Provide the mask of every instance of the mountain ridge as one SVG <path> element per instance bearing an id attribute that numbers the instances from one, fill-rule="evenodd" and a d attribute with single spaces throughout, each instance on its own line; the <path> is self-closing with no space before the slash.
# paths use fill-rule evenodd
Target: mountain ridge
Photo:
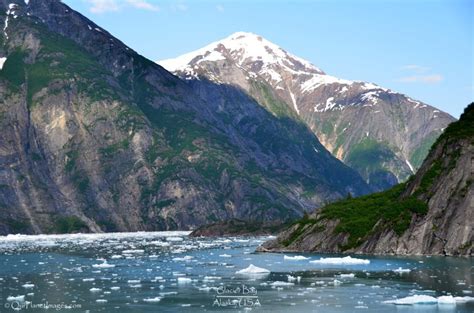
<path id="1" fill-rule="evenodd" d="M 295 56 L 260 36 L 252 33 L 238 32 L 195 51 L 176 58 L 156 62 L 186 80 L 205 78 L 220 84 L 232 84 L 241 88 L 258 101 L 271 112 L 277 115 L 282 112 L 260 101 L 266 92 L 261 88 L 270 90 L 275 97 L 286 104 L 288 116 L 306 123 L 329 151 L 355 169 L 377 190 L 381 190 L 407 178 L 420 165 L 430 146 L 445 127 L 454 120 L 451 116 L 428 105 L 391 90 L 372 83 L 340 79 L 326 74 L 320 69 L 309 62 Z"/>
<path id="2" fill-rule="evenodd" d="M 10 1 L 0 0 L 0 19 L 6 27 L 0 36 L 0 57 L 5 59 L 0 74 L 0 93 L 4 101 L 0 111 L 0 233 L 40 233 L 84 231 L 121 231 L 187 229 L 211 222 L 235 218 L 251 217 L 260 222 L 276 222 L 298 217 L 309 208 L 341 197 L 348 193 L 363 194 L 370 190 L 358 174 L 330 155 L 306 126 L 293 120 L 274 117 L 238 88 L 231 86 L 222 86 L 208 82 L 204 85 L 192 86 L 129 48 L 105 30 L 61 2 L 53 0 Z M 218 111 L 219 106 L 230 109 Z M 295 143 L 294 138 L 305 139 Z"/>

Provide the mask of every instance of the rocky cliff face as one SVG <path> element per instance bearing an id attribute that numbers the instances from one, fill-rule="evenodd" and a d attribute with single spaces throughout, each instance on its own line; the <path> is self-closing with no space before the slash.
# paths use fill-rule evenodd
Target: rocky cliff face
<path id="1" fill-rule="evenodd" d="M 388 254 L 429 254 L 452 255 L 474 255 L 474 245 L 474 107 L 474 103 L 467 108 L 459 121 L 450 125 L 433 146 L 428 156 L 417 173 L 406 183 L 385 192 L 355 199 L 348 199 L 325 207 L 295 224 L 280 234 L 277 239 L 266 243 L 259 249 L 263 251 L 303 251 L 342 252 Z"/>
<path id="2" fill-rule="evenodd" d="M 333 157 L 304 124 L 288 119 L 275 117 L 240 90 L 231 86 L 221 86 L 209 81 L 194 85 L 187 84 L 161 67 L 139 55 L 103 29 L 59 1 L 49 0 L 13 1 L 0 0 L 0 22 L 3 26 L 0 41 L 0 233 L 31 233 L 85 231 L 120 231 L 184 229 L 231 218 L 250 218 L 261 222 L 280 221 L 300 216 L 304 210 L 348 193 L 361 194 L 368 192 L 368 188 L 358 174 Z"/>
<path id="3" fill-rule="evenodd" d="M 446 126 L 454 120 L 451 116 L 428 105 L 391 90 L 370 83 L 340 79 L 326 74 L 320 69 L 300 58 L 291 54 L 260 36 L 254 34 L 239 32 L 203 48 L 176 58 L 157 62 L 169 70 L 188 80 L 208 79 L 214 82 L 239 86 L 275 115 L 284 116 L 304 122 L 312 130 L 331 153 L 359 172 L 375 190 L 383 190 L 397 183 L 405 180 L 418 169 L 432 144 Z"/>

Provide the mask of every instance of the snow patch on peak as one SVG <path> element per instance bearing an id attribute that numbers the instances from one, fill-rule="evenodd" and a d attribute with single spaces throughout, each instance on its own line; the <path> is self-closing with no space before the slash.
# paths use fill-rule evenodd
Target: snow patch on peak
<path id="1" fill-rule="evenodd" d="M 248 63 L 261 62 L 261 69 L 258 74 L 268 74 L 270 78 L 278 83 L 280 81 L 275 74 L 280 75 L 277 68 L 293 73 L 298 73 L 301 71 L 305 73 L 315 73 L 324 74 L 321 70 L 305 60 L 291 54 L 281 48 L 275 44 L 256 34 L 245 32 L 237 32 L 219 41 L 214 42 L 202 48 L 182 55 L 176 58 L 162 60 L 156 62 L 168 70 L 174 72 L 179 71 L 183 71 L 193 65 L 198 64 L 204 61 L 216 61 L 228 59 L 240 66 Z"/>
<path id="2" fill-rule="evenodd" d="M 338 84 L 347 85 L 351 85 L 355 82 L 348 80 L 340 79 L 333 76 L 328 75 L 324 74 L 313 74 L 312 76 L 301 85 L 301 91 L 304 92 L 310 92 L 314 90 L 323 85 L 327 85 L 336 83 Z"/>

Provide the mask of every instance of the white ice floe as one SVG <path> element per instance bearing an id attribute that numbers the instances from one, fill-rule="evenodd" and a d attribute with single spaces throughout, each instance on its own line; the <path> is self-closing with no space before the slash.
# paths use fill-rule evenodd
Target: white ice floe
<path id="1" fill-rule="evenodd" d="M 90 288 L 90 290 L 89 288 L 90 292 L 96 293 L 102 291 L 102 289 L 98 288 Z"/>
<path id="2" fill-rule="evenodd" d="M 143 254 L 145 251 L 142 249 L 129 249 L 131 250 L 126 250 L 122 251 L 122 254 Z"/>
<path id="3" fill-rule="evenodd" d="M 191 281 L 191 278 L 183 277 L 178 277 L 177 282 L 178 280 L 178 284 L 184 284 L 191 283 L 192 279 Z"/>
<path id="4" fill-rule="evenodd" d="M 275 281 L 271 283 L 270 282 L 270 286 L 277 287 L 289 286 L 293 286 L 295 284 L 292 282 L 279 281 Z"/>
<path id="5" fill-rule="evenodd" d="M 331 258 L 322 258 L 318 260 L 315 260 L 309 262 L 311 263 L 320 264 L 341 265 L 353 265 L 370 264 L 370 260 L 363 259 L 353 258 L 350 256 L 339 258 L 340 257 Z"/>
<path id="6" fill-rule="evenodd" d="M 35 285 L 33 284 L 27 284 L 29 283 L 22 285 L 23 288 L 28 289 L 34 288 Z"/>
<path id="7" fill-rule="evenodd" d="M 403 273 L 407 273 L 411 272 L 411 269 L 405 269 L 400 267 L 398 268 L 393 270 L 393 272 L 401 274 Z"/>
<path id="8" fill-rule="evenodd" d="M 167 237 L 166 240 L 172 242 L 180 242 L 184 240 L 182 237 Z"/>
<path id="9" fill-rule="evenodd" d="M 152 298 L 146 298 L 142 300 L 145 302 L 152 303 L 156 303 L 161 301 L 161 297 L 156 297 Z"/>
<path id="10" fill-rule="evenodd" d="M 189 261 L 193 259 L 193 256 L 184 256 L 182 257 L 176 257 L 171 260 L 175 261 Z"/>
<path id="11" fill-rule="evenodd" d="M 354 273 L 351 273 L 347 274 L 341 274 L 337 276 L 340 278 L 354 278 L 355 276 L 355 274 Z"/>
<path id="12" fill-rule="evenodd" d="M 7 301 L 11 302 L 16 301 L 23 302 L 25 299 L 25 295 L 19 295 L 17 296 L 11 296 L 7 297 Z"/>
<path id="13" fill-rule="evenodd" d="M 218 256 L 220 257 L 229 258 L 232 256 L 228 254 L 222 254 L 220 255 Z"/>
<path id="14" fill-rule="evenodd" d="M 302 256 L 298 255 L 294 256 L 290 256 L 284 255 L 284 260 L 290 260 L 297 261 L 302 260 L 306 260 L 309 258 Z"/>
<path id="15" fill-rule="evenodd" d="M 247 268 L 237 271 L 236 274 L 252 275 L 255 274 L 259 275 L 264 274 L 269 274 L 270 272 L 270 270 L 263 268 L 258 267 L 253 265 L 254 264 L 250 264 Z"/>
<path id="16" fill-rule="evenodd" d="M 115 267 L 115 265 L 107 263 L 107 261 L 102 262 L 104 263 L 98 264 L 93 264 L 92 267 L 95 268 L 99 268 L 103 269 L 107 268 L 111 268 Z"/>
<path id="17" fill-rule="evenodd" d="M 392 300 L 383 301 L 387 304 L 403 305 L 424 304 L 450 304 L 463 303 L 467 302 L 474 301 L 474 297 L 461 297 L 445 296 L 441 296 L 437 298 L 432 296 L 424 295 L 413 295 L 408 297 Z"/>

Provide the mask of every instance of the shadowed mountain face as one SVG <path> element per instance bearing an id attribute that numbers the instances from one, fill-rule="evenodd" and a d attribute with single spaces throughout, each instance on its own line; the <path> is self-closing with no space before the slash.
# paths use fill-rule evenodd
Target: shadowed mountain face
<path id="1" fill-rule="evenodd" d="M 260 250 L 269 251 L 313 251 L 335 253 L 339 252 L 389 254 L 427 254 L 472 256 L 474 252 L 474 162 L 474 102 L 466 108 L 459 121 L 450 124 L 430 150 L 429 154 L 416 174 L 408 181 L 384 192 L 369 195 L 354 199 L 348 199 L 331 204 L 295 223 L 283 232 L 274 240 L 266 242 Z"/>
<path id="2" fill-rule="evenodd" d="M 370 83 L 340 79 L 326 74 L 320 69 L 306 61 L 291 54 L 260 36 L 249 33 L 240 32 L 198 50 L 173 59 L 158 61 L 164 67 L 189 81 L 203 79 L 207 79 L 217 83 L 238 86 L 276 116 L 285 116 L 304 123 L 314 132 L 326 148 L 335 156 L 359 172 L 374 190 L 382 190 L 408 178 L 420 166 L 430 147 L 445 127 L 454 120 L 451 116 L 419 101 L 414 100 L 404 95 Z"/>
<path id="3" fill-rule="evenodd" d="M 0 23 L 5 26 L 0 36 L 0 183 L 0 233 L 30 232 L 117 231 L 184 229 L 231 218 L 251 219 L 262 222 L 283 221 L 300 216 L 306 210 L 351 193 L 358 196 L 370 190 L 359 174 L 332 156 L 321 144 L 304 123 L 285 114 L 273 115 L 260 105 L 243 90 L 235 86 L 217 84 L 209 80 L 185 82 L 138 54 L 95 24 L 59 1 L 48 0 L 14 1 L 0 0 Z M 279 99 L 270 94 L 266 98 L 271 103 Z"/>

